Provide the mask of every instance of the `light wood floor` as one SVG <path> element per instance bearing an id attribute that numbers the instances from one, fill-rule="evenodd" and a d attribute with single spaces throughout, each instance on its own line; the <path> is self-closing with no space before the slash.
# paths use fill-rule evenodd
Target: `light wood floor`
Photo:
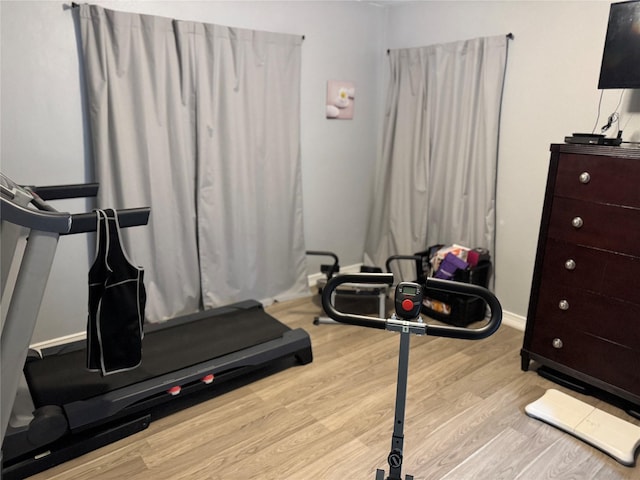
<path id="1" fill-rule="evenodd" d="M 317 297 L 275 304 L 267 310 L 289 326 L 305 328 L 311 334 L 315 360 L 310 365 L 293 367 L 152 423 L 145 431 L 32 477 L 39 480 L 122 479 L 259 480 L 315 480 L 374 479 L 376 467 L 387 469 L 386 458 L 390 448 L 394 406 L 399 335 L 390 332 L 340 325 L 312 325 L 313 318 L 320 313 Z M 606 455 L 572 437 L 525 415 L 524 406 L 542 395 L 547 388 L 563 389 L 531 372 L 521 372 L 519 352 L 523 333 L 504 325 L 489 339 L 475 342 L 438 338 L 412 337 L 405 433 L 405 460 L 403 471 L 418 480 L 433 479 L 522 479 L 640 479 L 640 467 L 626 468 Z M 575 393 L 576 397 L 640 425 L 620 410 Z"/>

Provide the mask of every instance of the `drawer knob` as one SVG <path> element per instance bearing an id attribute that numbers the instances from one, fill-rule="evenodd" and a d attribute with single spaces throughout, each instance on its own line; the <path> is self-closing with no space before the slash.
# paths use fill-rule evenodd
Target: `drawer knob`
<path id="1" fill-rule="evenodd" d="M 590 181 L 590 175 L 588 172 L 584 172 L 580 174 L 579 179 L 580 183 L 585 184 L 589 183 Z"/>
<path id="2" fill-rule="evenodd" d="M 566 270 L 574 270 L 576 267 L 576 263 L 573 259 L 570 259 L 566 260 L 564 265 Z"/>
<path id="3" fill-rule="evenodd" d="M 571 223 L 574 228 L 578 229 L 582 227 L 584 223 L 582 218 L 578 216 L 573 218 Z"/>
<path id="4" fill-rule="evenodd" d="M 569 302 L 565 299 L 563 299 L 559 302 L 558 306 L 561 310 L 565 311 L 569 309 Z"/>
<path id="5" fill-rule="evenodd" d="M 557 338 L 554 338 L 552 342 L 552 346 L 557 349 L 561 349 L 563 347 L 563 343 L 561 339 Z"/>

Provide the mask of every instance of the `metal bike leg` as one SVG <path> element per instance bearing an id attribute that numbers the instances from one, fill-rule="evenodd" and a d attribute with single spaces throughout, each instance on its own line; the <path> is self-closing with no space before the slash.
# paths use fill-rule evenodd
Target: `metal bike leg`
<path id="1" fill-rule="evenodd" d="M 386 480 L 402 480 L 401 472 L 403 460 L 404 425 L 407 387 L 408 369 L 410 342 L 410 333 L 408 329 L 400 332 L 400 347 L 398 365 L 398 370 L 395 413 L 391 450 L 387 458 L 390 469 L 389 475 Z M 376 480 L 385 480 L 384 473 L 384 471 L 378 469 L 376 473 Z M 404 480 L 413 480 L 413 476 L 407 475 Z"/>

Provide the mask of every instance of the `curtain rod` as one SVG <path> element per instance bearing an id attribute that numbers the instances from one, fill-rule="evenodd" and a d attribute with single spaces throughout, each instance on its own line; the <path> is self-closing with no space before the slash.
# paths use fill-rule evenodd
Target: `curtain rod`
<path id="1" fill-rule="evenodd" d="M 71 3 L 70 7 L 65 4 L 63 5 L 67 8 L 71 8 L 71 9 L 79 7 L 79 4 L 75 2 L 71 2 Z M 302 40 L 304 41 L 305 39 L 305 35 L 302 35 Z"/>
<path id="2" fill-rule="evenodd" d="M 506 38 L 512 40 L 514 39 L 514 34 L 510 32 L 511 33 L 506 34 Z M 390 53 L 390 49 L 387 49 L 386 53 L 388 54 Z"/>

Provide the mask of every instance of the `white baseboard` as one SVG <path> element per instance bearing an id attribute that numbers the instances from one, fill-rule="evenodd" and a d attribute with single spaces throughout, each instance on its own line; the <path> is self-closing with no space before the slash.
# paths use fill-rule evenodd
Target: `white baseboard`
<path id="1" fill-rule="evenodd" d="M 525 331 L 526 322 L 526 318 L 522 316 L 507 311 L 503 311 L 503 316 L 502 323 L 513 328 L 515 328 L 521 331 Z"/>
<path id="2" fill-rule="evenodd" d="M 363 263 L 354 264 L 340 267 L 340 273 L 359 273 L 361 267 Z M 308 282 L 310 288 L 315 288 L 318 280 L 325 277 L 324 273 L 319 272 L 312 274 L 308 275 Z"/>
<path id="3" fill-rule="evenodd" d="M 39 352 L 44 349 L 61 345 L 78 341 L 84 341 L 86 338 L 86 332 L 79 332 L 77 333 L 68 335 L 41 342 L 30 345 L 30 348 L 35 350 Z"/>
<path id="4" fill-rule="evenodd" d="M 77 333 L 34 344 L 29 347 L 39 351 L 42 349 L 76 341 L 82 341 L 86 339 L 86 331 Z M 524 332 L 526 324 L 526 318 L 511 312 L 503 311 L 503 324 Z M 340 268 L 340 273 L 359 273 L 362 263 L 357 263 Z M 319 272 L 308 276 L 309 288 L 315 288 L 318 280 L 325 275 Z"/>

